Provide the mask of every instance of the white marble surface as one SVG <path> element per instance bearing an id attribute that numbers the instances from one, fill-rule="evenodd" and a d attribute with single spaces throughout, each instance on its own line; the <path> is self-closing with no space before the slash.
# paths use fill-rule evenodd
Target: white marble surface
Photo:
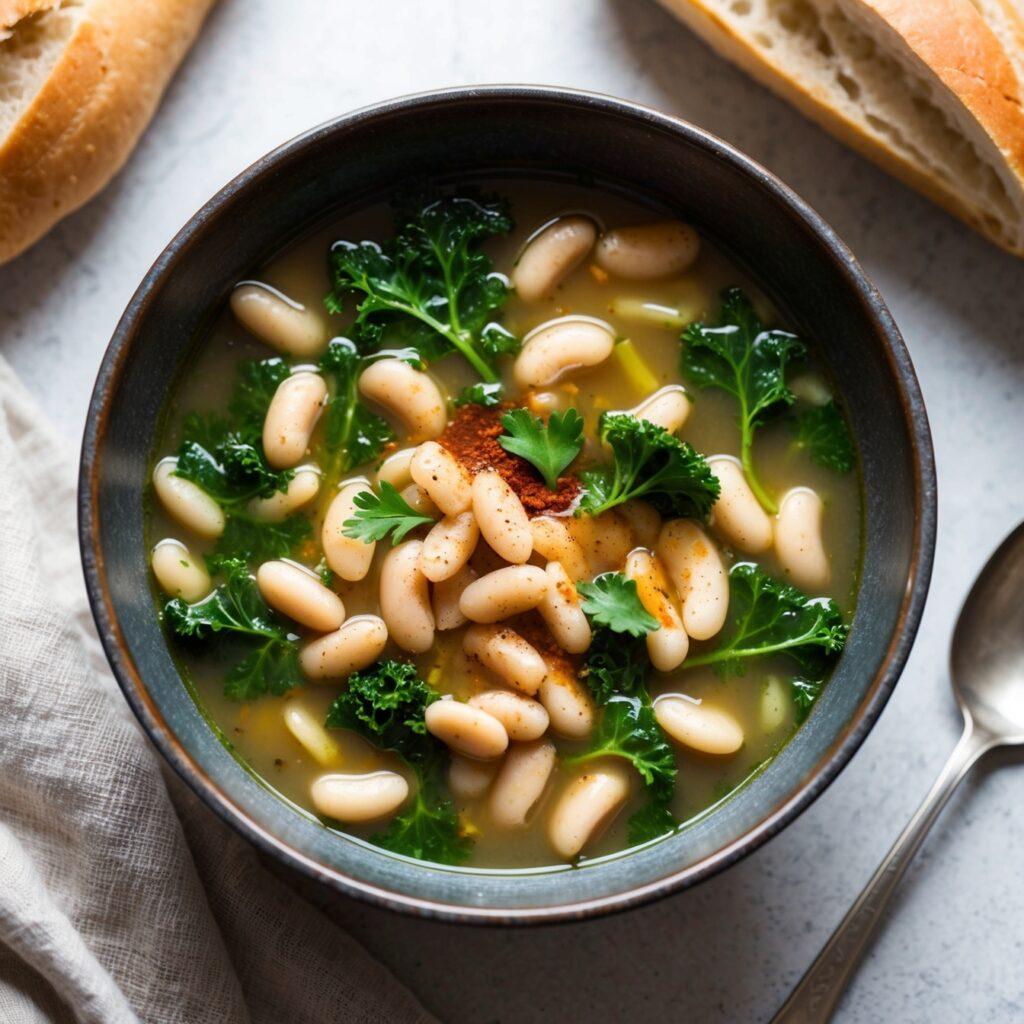
<path id="1" fill-rule="evenodd" d="M 1024 264 L 1003 255 L 827 137 L 714 56 L 648 0 L 519 0 L 448 0 L 442 3 L 222 0 L 130 165 L 104 194 L 0 274 L 0 349 L 43 400 L 70 447 L 77 446 L 93 377 L 118 315 L 151 261 L 186 218 L 232 175 L 276 143 L 330 116 L 393 95 L 450 84 L 503 81 L 563 84 L 613 93 L 676 112 L 717 133 L 760 160 L 803 194 L 846 239 L 886 297 L 909 342 L 932 417 L 940 476 L 941 516 L 935 579 L 918 645 L 894 697 L 862 750 L 830 790 L 784 834 L 736 868 L 688 893 L 621 917 L 577 926 L 513 932 L 458 929 L 419 922 L 344 901 L 333 911 L 447 1022 L 688 1020 L 765 1021 L 804 970 L 929 786 L 956 737 L 958 726 L 945 675 L 948 637 L 964 590 L 991 547 L 1024 513 Z M 1014 757 L 1002 757 L 985 766 L 959 792 L 905 882 L 888 923 L 839 1010 L 842 1022 L 981 1020 L 1004 1023 L 1024 1019 L 1024 895 L 1019 854 L 1024 845 L 1024 774 Z"/>

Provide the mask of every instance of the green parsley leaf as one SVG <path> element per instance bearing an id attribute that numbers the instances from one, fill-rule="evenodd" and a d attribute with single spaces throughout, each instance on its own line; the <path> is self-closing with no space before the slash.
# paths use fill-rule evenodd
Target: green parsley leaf
<path id="1" fill-rule="evenodd" d="M 786 385 L 785 374 L 787 363 L 805 356 L 805 346 L 794 334 L 778 330 L 764 330 L 751 302 L 739 288 L 729 288 L 723 294 L 718 326 L 691 323 L 683 332 L 682 372 L 697 386 L 719 388 L 734 396 L 739 404 L 739 423 L 741 435 L 741 460 L 747 480 L 762 506 L 773 515 L 778 511 L 776 503 L 767 493 L 757 477 L 753 463 L 752 447 L 755 428 L 793 403 L 795 397 Z"/>
<path id="2" fill-rule="evenodd" d="M 517 351 L 518 341 L 492 320 L 495 313 L 504 303 L 508 293 L 507 279 L 493 272 L 490 258 L 479 248 L 485 239 L 508 233 L 512 226 L 506 201 L 496 199 L 450 196 L 422 204 L 398 215 L 395 237 L 385 243 L 338 241 L 331 247 L 330 260 L 333 290 L 329 307 L 339 309 L 346 293 L 354 292 L 362 296 L 357 307 L 356 330 L 363 349 L 412 345 L 427 362 L 454 350 L 461 353 L 485 382 L 495 383 L 500 379 L 494 364 L 497 355 Z"/>
<path id="3" fill-rule="evenodd" d="M 630 846 L 637 846 L 664 836 L 678 828 L 680 822 L 670 809 L 666 800 L 658 798 L 652 798 L 629 817 L 627 829 L 627 841 Z"/>
<path id="4" fill-rule="evenodd" d="M 242 361 L 238 367 L 238 374 L 228 408 L 229 414 L 238 431 L 248 435 L 261 436 L 267 410 L 278 387 L 290 374 L 290 367 L 280 356 L 267 359 Z"/>
<path id="5" fill-rule="evenodd" d="M 475 404 L 487 408 L 494 408 L 500 405 L 502 401 L 504 389 L 502 383 L 477 383 L 463 388 L 452 404 L 457 408 L 470 404 Z"/>
<path id="6" fill-rule="evenodd" d="M 619 572 L 607 572 L 598 576 L 591 582 L 578 582 L 575 587 L 583 599 L 581 606 L 593 626 L 604 627 L 616 633 L 626 633 L 636 637 L 641 637 L 652 631 L 660 628 L 658 622 L 644 607 L 639 599 L 636 582 Z"/>
<path id="7" fill-rule="evenodd" d="M 498 442 L 505 450 L 530 462 L 539 472 L 550 490 L 557 490 L 559 474 L 575 459 L 583 445 L 582 433 L 584 422 L 578 411 L 571 408 L 564 412 L 552 412 L 547 423 L 521 407 L 506 413 L 500 420 L 506 432 L 498 437 Z"/>
<path id="8" fill-rule="evenodd" d="M 796 446 L 806 451 L 814 462 L 838 473 L 848 473 L 853 469 L 855 462 L 854 446 L 843 415 L 834 400 L 822 406 L 808 408 L 797 415 L 792 422 Z"/>
<path id="9" fill-rule="evenodd" d="M 795 719 L 797 725 L 802 724 L 808 716 L 814 704 L 820 695 L 824 685 L 823 680 L 817 679 L 809 679 L 799 676 L 790 679 L 791 696 L 796 710 Z"/>
<path id="10" fill-rule="evenodd" d="M 206 556 L 207 568 L 212 573 L 218 572 L 225 561 L 238 560 L 254 563 L 291 556 L 297 547 L 313 535 L 313 527 L 309 519 L 302 515 L 294 515 L 278 522 L 264 521 L 245 517 L 236 513 L 228 515 L 224 532 L 218 539 L 213 553 Z"/>
<path id="11" fill-rule="evenodd" d="M 613 458 L 612 467 L 586 471 L 580 475 L 586 490 L 578 513 L 585 512 L 595 516 L 629 500 L 642 497 L 665 516 L 705 519 L 719 495 L 719 483 L 704 458 L 689 445 L 655 424 L 621 413 L 604 413 L 600 421 L 601 439 L 611 447 Z"/>
<path id="12" fill-rule="evenodd" d="M 416 512 L 390 483 L 382 481 L 380 485 L 380 494 L 367 490 L 356 494 L 353 500 L 357 508 L 353 518 L 344 521 L 342 531 L 345 536 L 368 542 L 382 540 L 391 533 L 391 543 L 398 543 L 412 530 L 420 526 L 434 524 L 434 519 Z"/>
<path id="13" fill-rule="evenodd" d="M 621 692 L 631 696 L 644 691 L 651 667 L 645 639 L 614 633 L 608 629 L 598 629 L 594 633 L 588 652 L 584 673 L 586 683 L 598 703 L 603 705 L 616 693 Z"/>

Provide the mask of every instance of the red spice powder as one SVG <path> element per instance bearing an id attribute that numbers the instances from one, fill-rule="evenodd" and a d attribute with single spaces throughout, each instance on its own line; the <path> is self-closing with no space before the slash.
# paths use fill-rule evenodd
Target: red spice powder
<path id="1" fill-rule="evenodd" d="M 514 406 L 510 402 L 496 408 L 487 408 L 474 404 L 463 405 L 438 439 L 439 443 L 447 449 L 473 474 L 490 469 L 496 470 L 515 492 L 530 516 L 565 513 L 577 502 L 581 487 L 579 480 L 571 475 L 559 477 L 557 491 L 550 491 L 542 478 L 531 464 L 524 459 L 505 450 L 496 439 L 504 432 L 500 420 L 502 415 Z"/>

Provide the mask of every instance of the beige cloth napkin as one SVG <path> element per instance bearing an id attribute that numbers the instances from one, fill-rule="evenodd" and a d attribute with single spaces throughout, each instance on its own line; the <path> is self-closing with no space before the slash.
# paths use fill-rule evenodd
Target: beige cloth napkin
<path id="1" fill-rule="evenodd" d="M 175 780 L 178 818 L 169 798 L 156 753 L 136 727 L 103 659 L 86 603 L 76 540 L 74 468 L 35 404 L 0 357 L 0 1023 L 77 1022 L 84 1024 L 308 1024 L 331 1022 L 406 1024 L 434 1021 L 406 990 L 344 933 L 261 868 L 250 846 L 229 830 Z"/>

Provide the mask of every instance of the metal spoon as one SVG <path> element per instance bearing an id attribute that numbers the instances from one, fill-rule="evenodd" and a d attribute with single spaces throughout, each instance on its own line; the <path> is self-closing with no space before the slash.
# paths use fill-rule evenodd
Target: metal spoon
<path id="1" fill-rule="evenodd" d="M 835 932 L 775 1017 L 772 1024 L 813 1024 L 828 1021 L 841 995 L 878 928 L 895 887 L 955 788 L 981 755 L 998 746 L 1024 744 L 1024 522 L 1011 533 L 987 562 L 963 605 L 953 637 L 951 652 L 951 676 L 955 696 L 964 718 L 964 730 L 945 767 L 925 799 Z"/>

